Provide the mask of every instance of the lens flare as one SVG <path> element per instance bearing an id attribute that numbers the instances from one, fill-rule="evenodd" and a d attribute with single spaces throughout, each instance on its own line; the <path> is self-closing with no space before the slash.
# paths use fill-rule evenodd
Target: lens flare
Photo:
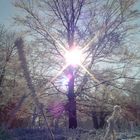
<path id="1" fill-rule="evenodd" d="M 82 52 L 76 48 L 72 49 L 71 50 L 66 52 L 65 56 L 66 62 L 68 65 L 79 65 L 81 62 L 82 56 Z"/>
<path id="2" fill-rule="evenodd" d="M 80 66 L 86 73 L 92 77 L 95 82 L 99 83 L 99 82 L 95 77 L 94 75 L 90 73 L 82 63 L 84 59 L 85 58 L 83 54 L 84 50 L 87 50 L 85 49 L 91 46 L 91 44 L 98 42 L 99 34 L 100 36 L 101 31 L 98 31 L 93 38 L 86 43 L 87 44 L 82 47 L 84 48 L 80 50 L 76 47 L 71 48 L 73 49 L 68 50 L 56 39 L 48 32 L 48 33 L 50 36 L 55 42 L 58 46 L 59 47 L 65 52 L 64 59 L 65 57 L 66 64 L 57 74 L 56 76 L 52 78 L 52 80 L 48 83 L 53 83 L 56 78 L 58 78 L 69 65 L 72 65 L 73 67 L 78 66 Z M 71 78 L 69 77 L 68 79 L 70 80 Z"/>

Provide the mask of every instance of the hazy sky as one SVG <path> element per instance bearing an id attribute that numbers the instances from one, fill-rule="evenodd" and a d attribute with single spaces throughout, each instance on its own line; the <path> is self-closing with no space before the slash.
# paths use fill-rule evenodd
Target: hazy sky
<path id="1" fill-rule="evenodd" d="M 7 26 L 8 25 L 9 25 L 12 19 L 12 17 L 15 13 L 15 11 L 13 5 L 11 4 L 12 0 L 0 0 L 0 24 L 3 24 Z"/>
<path id="2" fill-rule="evenodd" d="M 19 11 L 16 11 L 16 10 L 12 4 L 12 1 L 15 1 L 13 0 L 0 0 L 0 24 L 4 24 L 6 26 L 10 25 L 10 24 L 12 20 L 12 17 Z M 136 8 L 140 10 L 140 0 L 138 0 L 139 2 L 136 6 Z"/>

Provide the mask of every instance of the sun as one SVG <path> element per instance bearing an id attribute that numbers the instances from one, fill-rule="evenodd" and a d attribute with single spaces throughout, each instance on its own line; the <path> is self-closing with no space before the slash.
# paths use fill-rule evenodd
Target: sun
<path id="1" fill-rule="evenodd" d="M 74 68 L 78 66 L 80 66 L 87 74 L 91 76 L 93 80 L 97 83 L 99 83 L 98 78 L 97 80 L 93 73 L 90 73 L 88 69 L 83 65 L 84 60 L 85 62 L 86 54 L 84 53 L 86 48 L 90 46 L 90 44 L 94 42 L 96 39 L 97 41 L 97 34 L 96 37 L 93 38 L 86 43 L 88 44 L 85 44 L 82 48 L 84 49 L 79 49 L 79 47 L 74 45 L 73 47 L 68 50 L 65 48 L 66 47 L 60 44 L 62 43 L 58 43 L 60 42 L 56 40 L 52 37 L 57 44 L 62 50 L 63 48 L 64 53 L 63 56 L 65 60 L 66 63 L 63 68 L 59 71 L 58 72 L 50 81 L 49 83 L 53 83 L 56 79 L 57 78 L 62 74 L 64 70 L 68 68 L 70 66 L 74 67 Z"/>
<path id="2" fill-rule="evenodd" d="M 69 65 L 74 65 L 72 66 L 79 65 L 80 65 L 82 60 L 82 53 L 78 48 L 74 48 L 66 52 L 65 57 L 66 63 Z"/>

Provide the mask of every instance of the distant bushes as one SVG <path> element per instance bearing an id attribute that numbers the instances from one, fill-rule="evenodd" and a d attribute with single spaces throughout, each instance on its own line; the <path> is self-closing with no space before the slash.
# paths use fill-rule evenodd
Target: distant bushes
<path id="1" fill-rule="evenodd" d="M 7 123 L 10 119 L 11 115 L 11 111 L 15 108 L 16 104 L 15 102 L 11 102 L 9 101 L 6 105 L 0 106 L 0 125 L 6 125 Z M 23 127 L 27 127 L 28 124 L 30 120 L 28 117 L 25 118 L 21 116 L 22 117 L 18 117 L 18 115 L 16 115 L 11 124 L 9 127 L 10 128 L 16 128 Z"/>

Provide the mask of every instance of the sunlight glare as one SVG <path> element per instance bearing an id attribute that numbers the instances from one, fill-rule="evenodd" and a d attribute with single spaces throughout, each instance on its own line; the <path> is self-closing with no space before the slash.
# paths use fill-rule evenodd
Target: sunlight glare
<path id="1" fill-rule="evenodd" d="M 79 65 L 81 63 L 82 55 L 81 51 L 75 48 L 71 50 L 66 52 L 65 56 L 66 62 L 68 65 Z"/>
<path id="2" fill-rule="evenodd" d="M 95 82 L 99 83 L 99 82 L 95 77 L 95 76 L 88 71 L 81 63 L 80 65 L 82 69 L 83 67 L 83 70 L 89 74 Z"/>
<path id="3" fill-rule="evenodd" d="M 63 73 L 63 72 L 68 66 L 69 65 L 65 65 L 57 74 L 55 77 L 54 76 L 50 82 L 51 83 L 59 76 Z"/>

